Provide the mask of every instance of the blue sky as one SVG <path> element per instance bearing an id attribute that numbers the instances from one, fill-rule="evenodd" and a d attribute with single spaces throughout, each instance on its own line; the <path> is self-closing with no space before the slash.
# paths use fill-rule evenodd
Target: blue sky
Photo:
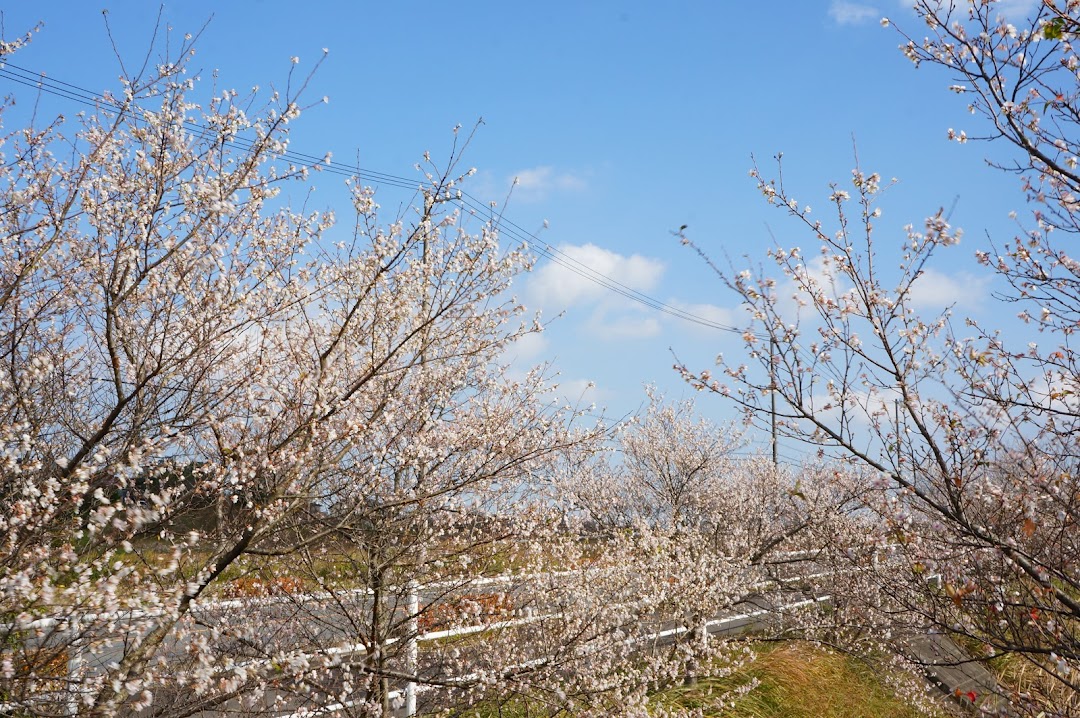
<path id="1" fill-rule="evenodd" d="M 293 131 L 293 150 L 359 162 L 366 168 L 408 177 L 425 149 L 437 160 L 450 149 L 452 126 L 485 120 L 464 162 L 479 169 L 470 192 L 501 201 L 515 176 L 521 179 L 507 210 L 507 217 L 529 231 L 550 223 L 541 238 L 595 269 L 666 303 L 728 323 L 745 324 L 739 310 L 706 269 L 668 233 L 686 223 L 689 235 L 714 256 L 757 262 L 773 242 L 807 245 L 811 239 L 762 202 L 748 173 L 754 154 L 767 174 L 773 154 L 784 152 L 785 179 L 801 201 L 825 209 L 829 183 L 848 180 L 856 144 L 862 168 L 901 180 L 885 199 L 878 236 L 884 248 L 900 245 L 903 227 L 957 201 L 952 223 L 965 228 L 966 240 L 938 257 L 933 294 L 977 315 L 993 285 L 971 257 L 991 236 L 1002 242 L 1016 229 L 1008 211 L 1026 212 L 1018 179 L 989 169 L 984 160 L 1008 158 L 1004 144 L 949 143 L 947 129 L 982 129 L 948 89 L 951 78 L 935 68 L 917 70 L 896 50 L 901 36 L 878 23 L 882 16 L 918 36 L 918 23 L 900 0 L 858 3 L 821 0 L 782 3 L 658 2 L 295 2 L 238 0 L 231 2 L 165 2 L 163 17 L 178 33 L 203 31 L 194 65 L 207 78 L 218 69 L 218 85 L 243 89 L 283 82 L 296 55 L 304 72 L 329 48 L 329 53 L 310 84 L 309 100 L 330 99 L 304 115 Z M 521 297 L 549 318 L 564 312 L 542 337 L 518 348 L 519 362 L 554 361 L 567 392 L 575 396 L 589 380 L 597 385 L 587 396 L 620 416 L 643 402 L 642 383 L 655 383 L 673 397 L 689 393 L 671 369 L 673 349 L 693 366 L 707 367 L 716 353 L 737 351 L 736 339 L 643 308 L 543 262 L 518 284 Z M 153 31 L 157 7 L 153 2 L 38 2 L 4 9 L 4 33 L 11 38 L 41 20 L 45 27 L 13 61 L 33 71 L 97 91 L 115 87 L 119 70 L 100 14 L 104 7 L 124 58 L 141 58 Z M 735 414 L 717 398 L 702 397 L 699 408 L 721 421 Z M 1032 3 L 1010 0 L 1005 9 L 1019 13 Z M 4 92 L 31 93 L 0 80 Z"/>

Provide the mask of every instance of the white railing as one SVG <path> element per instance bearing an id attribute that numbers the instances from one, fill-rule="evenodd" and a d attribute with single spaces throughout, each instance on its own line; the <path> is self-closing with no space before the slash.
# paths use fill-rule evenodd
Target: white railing
<path id="1" fill-rule="evenodd" d="M 764 608 L 757 610 L 709 620 L 701 627 L 704 639 L 711 633 L 720 633 L 728 629 L 738 627 L 766 616 L 803 609 L 829 603 L 833 599 L 829 594 L 818 597 L 800 600 L 774 608 Z M 558 617 L 558 613 L 547 615 L 498 622 L 484 626 L 470 626 L 427 633 L 417 637 L 415 642 L 421 642 L 467 635 L 521 625 L 543 619 Z M 416 714 L 416 694 L 436 689 L 442 686 L 418 685 L 410 681 L 406 686 L 405 692 L 392 690 L 387 697 L 404 709 L 404 717 L 411 718 Z M 312 718 L 355 707 L 360 701 L 343 701 L 311 709 L 301 709 L 278 718 Z M 699 628 L 676 626 L 626 640 L 635 643 L 650 643 L 677 636 Z M 440 683 L 455 683 L 464 686 L 482 678 L 479 674 L 466 674 L 461 676 L 440 679 Z M 506 667 L 506 671 L 515 671 L 536 667 L 547 662 L 548 657 L 541 657 Z M 412 701 L 408 700 L 411 685 Z"/>
<path id="2" fill-rule="evenodd" d="M 393 586 L 386 589 L 390 593 L 406 592 L 406 640 L 405 659 L 406 673 L 413 676 L 417 674 L 419 644 L 438 640 L 518 627 L 557 617 L 561 614 L 545 614 L 519 617 L 482 624 L 418 633 L 419 595 L 424 591 L 506 585 L 537 578 L 556 579 L 582 574 L 583 569 L 541 574 L 508 574 L 454 581 L 444 580 L 422 584 L 411 580 L 406 586 Z M 156 619 L 168 614 L 167 610 L 131 610 L 78 614 L 67 617 L 43 617 L 0 624 L 0 632 L 33 632 L 39 638 L 47 631 L 49 640 L 77 639 L 83 627 L 101 622 L 135 622 Z M 374 596 L 374 591 L 364 588 L 335 593 L 318 592 L 280 596 L 217 600 L 192 604 L 194 615 L 292 603 L 316 603 L 349 596 Z M 677 626 L 630 639 L 641 642 L 656 641 L 679 635 L 688 631 L 702 629 L 703 639 L 741 621 L 752 621 L 769 614 L 802 608 L 831 600 L 828 595 L 820 598 L 804 599 L 775 608 L 765 608 L 747 613 L 713 619 L 698 627 Z M 367 653 L 367 646 L 359 643 L 344 643 L 314 652 L 295 654 L 301 660 L 330 656 L 361 656 Z M 401 704 L 406 716 L 415 716 L 417 695 L 432 688 L 409 680 L 402 691 L 392 691 L 391 698 Z M 70 685 L 78 685 L 78 675 L 86 670 L 86 648 L 77 648 L 68 655 L 67 676 Z M 355 705 L 350 703 L 310 710 L 304 709 L 291 714 L 292 718 L 317 715 Z M 788 578 L 784 581 L 810 580 L 850 572 L 846 570 L 821 572 Z M 67 708 L 69 716 L 77 714 L 78 691 L 72 691 Z M 256 659 L 236 665 L 251 668 L 274 663 L 268 659 Z M 793 557 L 815 555 L 814 551 L 798 551 L 784 554 Z M 384 648 L 404 640 L 399 638 L 387 638 L 380 645 Z M 19 706 L 0 703 L 0 712 L 17 710 Z M 749 590 L 767 589 L 771 582 L 750 585 Z M 468 675 L 447 679 L 451 682 L 469 683 Z M 522 664 L 512 667 L 519 670 L 530 666 Z M 533 664 L 547 659 L 534 659 Z"/>

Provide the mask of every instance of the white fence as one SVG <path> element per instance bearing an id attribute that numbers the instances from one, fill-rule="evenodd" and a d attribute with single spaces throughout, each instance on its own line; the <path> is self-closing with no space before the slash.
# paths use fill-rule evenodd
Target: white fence
<path id="1" fill-rule="evenodd" d="M 381 644 L 380 649 L 405 639 L 405 674 L 417 675 L 420 644 L 452 638 L 524 626 L 560 616 L 556 613 L 518 617 L 481 624 L 429 631 L 419 634 L 420 592 L 461 590 L 494 586 L 506 586 L 536 578 L 554 579 L 578 575 L 581 571 L 575 570 L 524 576 L 511 574 L 460 581 L 442 581 L 425 584 L 411 582 L 406 586 L 388 587 L 388 593 L 406 593 L 406 639 L 388 638 Z M 87 660 L 91 648 L 76 641 L 85 626 L 105 622 L 133 625 L 152 621 L 165 615 L 163 611 L 129 610 L 106 614 L 88 613 L 64 617 L 26 618 L 0 625 L 0 635 L 26 634 L 26 641 L 40 640 L 44 634 L 52 641 L 62 643 L 68 640 L 67 684 L 77 687 L 83 677 L 94 670 Z M 637 636 L 630 640 L 642 643 L 655 643 L 674 639 L 690 630 L 702 630 L 703 641 L 710 635 L 756 625 L 769 615 L 804 609 L 831 601 L 831 597 L 823 596 L 733 615 L 718 616 L 693 629 L 677 626 Z M 370 589 L 356 589 L 341 593 L 320 592 L 271 597 L 219 600 L 193 604 L 192 611 L 195 616 L 279 605 L 283 603 L 315 603 L 345 596 L 364 597 L 375 595 Z M 402 689 L 390 692 L 399 714 L 412 717 L 416 714 L 418 694 L 431 688 L 409 680 Z M 316 652 L 296 654 L 296 658 L 301 661 L 328 655 L 356 657 L 367 654 L 367 646 L 355 643 L 342 643 Z M 312 709 L 301 709 L 285 718 L 300 718 L 323 715 L 355 705 L 349 702 Z M 77 690 L 68 690 L 67 715 L 77 715 L 79 694 Z M 245 668 L 269 668 L 272 663 L 269 659 L 257 659 L 236 664 Z M 790 581 L 803 581 L 835 575 L 835 570 L 792 577 Z M 464 675 L 440 680 L 440 683 L 458 683 L 463 686 L 475 681 L 475 676 Z M 18 710 L 20 706 L 0 702 L 0 713 Z M 784 554 L 793 559 L 813 556 L 813 551 Z M 510 668 L 518 670 L 547 659 L 539 658 Z M 752 590 L 764 589 L 763 585 L 748 587 Z"/>
<path id="2" fill-rule="evenodd" d="M 640 643 L 655 643 L 675 638 L 692 630 L 702 630 L 702 640 L 708 640 L 708 636 L 735 630 L 748 630 L 759 624 L 763 618 L 779 613 L 796 611 L 822 605 L 827 605 L 833 600 L 829 594 L 814 598 L 803 599 L 777 607 L 767 608 L 715 618 L 696 628 L 677 626 L 628 639 Z M 420 635 L 411 641 L 410 653 L 415 657 L 415 645 L 419 643 L 522 625 L 556 615 L 546 615 L 498 622 L 481 626 L 472 626 L 436 631 Z M 416 695 L 420 692 L 432 690 L 432 686 L 418 686 L 413 682 L 409 682 L 403 691 L 392 691 L 389 696 L 403 711 L 402 715 L 410 718 L 416 714 Z M 332 704 L 314 709 L 303 709 L 285 715 L 280 718 L 315 718 L 358 705 L 354 700 Z M 478 675 L 468 674 L 447 679 L 441 679 L 441 682 L 455 682 L 466 685 L 479 679 Z M 548 659 L 543 657 L 510 666 L 506 670 L 520 670 L 539 665 Z"/>

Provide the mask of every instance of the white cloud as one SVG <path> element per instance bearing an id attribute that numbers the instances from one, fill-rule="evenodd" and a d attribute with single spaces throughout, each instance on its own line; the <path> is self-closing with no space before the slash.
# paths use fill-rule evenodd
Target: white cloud
<path id="1" fill-rule="evenodd" d="M 557 248 L 560 264 L 549 260 L 527 278 L 526 295 L 531 304 L 558 311 L 583 303 L 590 303 L 619 296 L 593 280 L 591 270 L 628 288 L 642 292 L 649 292 L 657 286 L 666 268 L 661 261 L 635 254 L 626 256 L 589 243 L 584 245 L 561 245 Z"/>
<path id="2" fill-rule="evenodd" d="M 882 13 L 874 6 L 843 0 L 832 0 L 828 10 L 829 15 L 838 25 L 857 25 L 880 19 Z"/>
<path id="3" fill-rule="evenodd" d="M 655 336 L 661 332 L 661 323 L 655 316 L 651 316 L 652 312 L 642 311 L 611 311 L 604 307 L 599 307 L 587 323 L 591 333 L 598 338 L 605 339 L 640 339 Z"/>
<path id="4" fill-rule="evenodd" d="M 549 341 L 541 332 L 533 332 L 522 336 L 504 349 L 504 357 L 508 362 L 518 365 L 526 365 L 535 363 L 546 358 L 544 355 L 549 346 Z"/>
<path id="5" fill-rule="evenodd" d="M 595 403 L 610 397 L 610 391 L 599 388 L 593 381 L 586 379 L 567 379 L 558 381 L 557 393 L 564 400 L 573 405 Z"/>
<path id="6" fill-rule="evenodd" d="M 703 336 L 716 337 L 716 330 L 660 312 L 624 296 L 594 279 L 614 282 L 617 289 L 632 290 L 655 298 L 667 266 L 658 259 L 637 254 L 625 255 L 588 243 L 583 245 L 561 245 L 557 248 L 560 261 L 547 261 L 527 277 L 524 290 L 525 304 L 532 309 L 541 309 L 546 317 L 569 310 L 584 311 L 588 314 L 578 314 L 581 330 L 591 337 L 603 340 L 639 340 L 657 336 L 669 328 L 699 333 Z M 664 299 L 665 303 L 674 308 L 723 326 L 734 326 L 737 322 L 737 310 L 712 304 L 683 302 L 677 299 Z"/>
<path id="7" fill-rule="evenodd" d="M 1035 376 L 1028 385 L 1027 391 L 1034 402 L 1050 410 L 1064 413 L 1075 414 L 1080 410 L 1080 386 L 1074 377 L 1057 374 Z"/>
<path id="8" fill-rule="evenodd" d="M 975 309 L 982 305 L 987 298 L 990 279 L 986 277 L 977 277 L 965 272 L 949 275 L 933 269 L 925 269 L 912 285 L 910 300 L 912 308 L 919 310 L 939 310 L 952 306 L 964 309 Z"/>
<path id="9" fill-rule="evenodd" d="M 542 309 L 546 316 L 570 310 L 582 310 L 588 312 L 581 324 L 582 330 L 594 338 L 615 340 L 648 338 L 661 333 L 663 326 L 657 312 L 623 296 L 609 287 L 651 294 L 658 286 L 665 270 L 664 262 L 640 255 L 625 255 L 591 244 L 578 245 L 562 245 L 558 247 L 558 261 L 548 261 L 527 278 L 524 293 L 526 303 L 530 308 Z"/>
<path id="10" fill-rule="evenodd" d="M 808 282 L 817 289 L 834 298 L 838 298 L 852 289 L 844 276 L 837 276 L 836 266 L 822 255 L 814 255 L 804 262 L 803 268 Z M 813 304 L 813 292 L 809 293 L 804 290 L 801 283 L 789 278 L 784 280 L 777 290 L 778 301 L 777 306 L 780 316 L 789 317 L 792 322 L 800 313 L 801 303 Z"/>
<path id="11" fill-rule="evenodd" d="M 902 423 L 906 414 L 903 406 L 897 407 L 897 400 L 903 401 L 900 393 L 897 389 L 883 388 L 872 392 L 851 389 L 847 394 L 847 404 L 843 408 L 825 393 L 816 393 L 808 399 L 815 418 L 836 429 L 844 422 L 844 432 L 850 432 L 854 443 L 868 448 L 876 442 L 880 449 L 895 451 L 895 446 L 890 450 L 881 444 L 880 431 L 888 432 L 894 425 L 894 417 L 899 409 Z M 875 424 L 880 424 L 881 429 L 875 429 Z"/>
<path id="12" fill-rule="evenodd" d="M 1036 8 L 1042 4 L 1042 0 L 999 0 L 994 5 L 992 17 L 1002 16 L 1012 21 L 1021 20 L 1032 15 Z"/>
<path id="13" fill-rule="evenodd" d="M 709 322 L 727 327 L 734 327 L 737 323 L 737 313 L 730 309 L 707 303 L 687 303 L 672 299 L 668 304 L 673 308 L 703 319 Z M 711 337 L 716 335 L 716 329 L 686 320 L 680 320 L 679 325 L 700 334 Z"/>
<path id="14" fill-rule="evenodd" d="M 513 178 L 515 184 L 512 195 L 515 200 L 526 202 L 533 202 L 545 199 L 554 192 L 579 192 L 587 189 L 587 184 L 584 178 L 577 174 L 570 172 L 557 172 L 553 167 L 546 165 L 524 169 L 514 173 Z"/>
<path id="15" fill-rule="evenodd" d="M 989 17 L 993 22 L 1000 17 L 1006 18 L 1010 21 L 1017 23 L 1033 16 L 1038 7 L 1042 4 L 1043 0 L 994 0 Z M 896 0 L 895 4 L 898 10 L 912 11 L 912 0 Z M 833 4 L 853 4 L 836 0 Z M 834 12 L 830 8 L 830 15 Z"/>

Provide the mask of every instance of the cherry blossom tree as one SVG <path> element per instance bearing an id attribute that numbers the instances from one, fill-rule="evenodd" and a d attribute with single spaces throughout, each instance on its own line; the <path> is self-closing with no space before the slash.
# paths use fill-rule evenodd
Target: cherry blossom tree
<path id="1" fill-rule="evenodd" d="M 457 187 L 472 171 L 458 169 L 460 145 L 443 167 L 426 160 L 414 202 L 396 218 L 381 219 L 374 189 L 349 182 L 349 221 L 338 225 L 333 211 L 293 210 L 283 198 L 287 186 L 306 187 L 327 164 L 298 165 L 287 150 L 306 81 L 297 74 L 269 97 L 204 86 L 188 75 L 189 40 L 177 52 L 131 77 L 86 115 L 8 131 L 0 187 L 0 503 L 0 631 L 3 635 L 0 705 L 17 715 L 189 715 L 208 712 L 321 710 L 328 714 L 383 715 L 407 685 L 441 691 L 438 706 L 460 706 L 517 695 L 542 696 L 551 706 L 591 705 L 594 714 L 643 703 L 650 676 L 667 669 L 663 660 L 625 668 L 637 644 L 626 637 L 631 616 L 646 614 L 625 573 L 597 564 L 592 575 L 552 578 L 552 567 L 585 565 L 587 547 L 561 523 L 552 477 L 590 452 L 605 433 L 556 401 L 544 369 L 511 378 L 500 360 L 509 343 L 537 328 L 509 293 L 513 278 L 532 262 L 525 250 L 500 247 L 496 223 L 467 211 Z M 464 625 L 479 630 L 416 647 L 417 634 Z M 478 590 L 474 580 L 504 573 L 510 578 Z"/>
<path id="2" fill-rule="evenodd" d="M 708 637 L 707 622 L 723 615 L 751 612 L 760 617 L 762 634 L 776 638 L 803 638 L 823 630 L 822 614 L 814 609 L 788 614 L 786 607 L 826 595 L 809 576 L 822 574 L 822 560 L 829 552 L 821 537 L 849 533 L 857 503 L 825 474 L 810 468 L 792 471 L 777 466 L 763 457 L 743 455 L 741 435 L 732 427 L 720 427 L 696 414 L 693 401 L 668 402 L 653 388 L 648 388 L 648 401 L 642 413 L 619 429 L 614 453 L 574 478 L 573 495 L 596 534 L 606 537 L 607 552 L 627 555 L 626 560 L 654 578 L 659 610 L 685 629 L 676 645 L 686 658 L 682 680 L 693 682 L 707 660 L 715 674 L 737 667 L 746 656 L 747 645 L 741 636 Z"/>
<path id="3" fill-rule="evenodd" d="M 878 254 L 874 230 L 879 177 L 855 170 L 851 192 L 834 186 L 830 198 L 836 208 L 836 223 L 828 228 L 794 201 L 780 182 L 759 181 L 765 197 L 801 222 L 821 246 L 807 259 L 799 248 L 771 250 L 781 280 L 764 270 L 721 271 L 722 281 L 742 298 L 755 320 L 745 335 L 749 363 L 719 357 L 720 373 L 682 371 L 693 384 L 737 401 L 751 416 L 765 422 L 772 416 L 771 393 L 779 399 L 776 417 L 781 433 L 820 446 L 823 454 L 872 468 L 865 505 L 878 517 L 878 558 L 908 567 L 907 581 L 890 583 L 893 602 L 886 615 L 969 637 L 989 656 L 1015 653 L 1075 692 L 1077 556 L 1073 410 L 1063 398 L 1074 380 L 1053 349 L 1047 360 L 1035 346 L 1013 353 L 1002 338 L 965 320 L 960 334 L 950 312 L 930 318 L 915 309 L 920 277 L 935 253 L 959 237 L 940 214 L 928 218 L 922 231 L 909 228 L 898 272 Z"/>
<path id="4" fill-rule="evenodd" d="M 878 518 L 879 565 L 904 566 L 907 574 L 892 572 L 876 620 L 913 630 L 931 629 L 963 637 L 977 659 L 1010 656 L 1042 677 L 1028 684 L 1012 683 L 1008 700 L 1035 713 L 1064 714 L 1075 709 L 1080 678 L 1080 533 L 1077 529 L 1080 489 L 1076 469 L 1077 407 L 1074 396 L 1080 372 L 1071 338 L 1077 325 L 1076 262 L 1062 232 L 1076 232 L 1074 127 L 1077 80 L 1073 43 L 1078 7 L 1073 3 L 1044 2 L 1025 23 L 1001 13 L 996 2 L 917 2 L 915 8 L 930 30 L 924 40 L 904 36 L 903 52 L 917 64 L 941 66 L 956 77 L 952 89 L 971 99 L 971 108 L 991 129 L 986 139 L 1006 139 L 1021 150 L 1020 156 L 997 164 L 1018 174 L 1032 207 L 1032 227 L 1002 246 L 978 251 L 975 258 L 1005 280 L 999 299 L 1039 332 L 1040 340 L 1015 346 L 1000 331 L 946 311 L 932 317 L 919 308 L 918 295 L 937 254 L 962 238 L 941 210 L 906 232 L 896 255 L 878 235 L 882 178 L 856 167 L 849 182 L 830 187 L 828 219 L 794 199 L 778 166 L 773 180 L 756 167 L 753 174 L 766 201 L 789 215 L 813 243 L 813 251 L 778 246 L 769 252 L 771 269 L 710 265 L 750 311 L 745 360 L 720 356 L 718 372 L 681 370 L 694 385 L 733 399 L 758 421 L 768 420 L 774 395 L 781 432 L 819 446 L 823 454 L 870 469 L 866 507 Z M 962 143 L 977 136 L 950 129 L 950 137 Z"/>

